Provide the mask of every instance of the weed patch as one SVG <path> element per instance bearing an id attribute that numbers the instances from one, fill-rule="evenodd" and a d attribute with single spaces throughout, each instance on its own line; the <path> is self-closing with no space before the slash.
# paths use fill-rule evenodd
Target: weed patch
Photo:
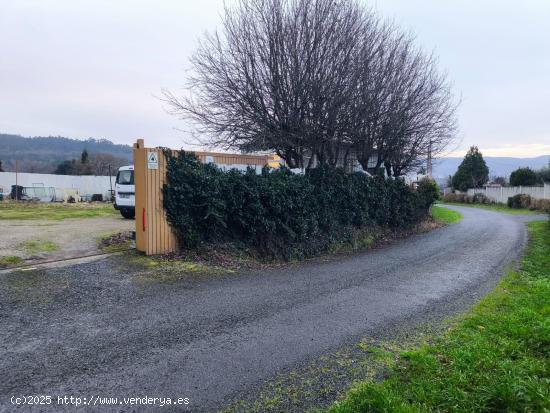
<path id="1" fill-rule="evenodd" d="M 30 255 L 34 255 L 39 253 L 43 253 L 52 252 L 59 250 L 59 246 L 55 243 L 51 241 L 41 240 L 29 240 L 18 244 L 18 249 L 24 250 L 26 254 Z"/>
<path id="2" fill-rule="evenodd" d="M 172 284 L 182 280 L 192 280 L 194 281 L 208 277 L 221 275 L 233 272 L 231 269 L 205 264 L 164 257 L 149 257 L 136 252 L 130 252 L 123 257 L 124 261 L 132 267 L 135 280 L 140 284 Z"/>
<path id="3" fill-rule="evenodd" d="M 132 244 L 132 235 L 130 231 L 129 231 L 112 234 L 105 234 L 99 237 L 98 244 L 98 248 L 103 252 L 111 253 L 115 252 L 119 252 L 129 250 Z"/>
<path id="4" fill-rule="evenodd" d="M 24 261 L 21 257 L 15 256 L 4 256 L 0 257 L 0 268 L 8 268 L 20 264 Z"/>

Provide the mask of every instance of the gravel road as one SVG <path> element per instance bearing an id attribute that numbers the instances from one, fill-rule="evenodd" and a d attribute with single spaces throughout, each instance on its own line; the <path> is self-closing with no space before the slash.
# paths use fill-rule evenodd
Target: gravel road
<path id="1" fill-rule="evenodd" d="M 430 315 L 441 316 L 459 311 L 473 302 L 495 285 L 504 267 L 518 257 L 526 241 L 526 231 L 521 218 L 473 208 L 453 207 L 464 215 L 461 223 L 409 238 L 381 249 L 328 261 L 319 260 L 283 268 L 214 277 L 194 283 L 142 284 L 114 258 L 62 268 L 0 275 L 0 411 L 17 411 L 9 402 L 11 395 L 71 395 L 89 398 L 93 395 L 127 397 L 188 397 L 191 403 L 184 407 L 159 409 L 151 411 L 199 411 L 218 408 L 235 397 L 248 393 L 276 373 L 368 336 L 379 336 L 425 321 Z M 114 411 L 150 411 L 144 408 L 118 406 Z M 46 405 L 28 411 L 49 410 Z M 52 405 L 49 411 L 60 411 L 60 406 Z M 93 411 L 111 411 L 107 407 Z"/>

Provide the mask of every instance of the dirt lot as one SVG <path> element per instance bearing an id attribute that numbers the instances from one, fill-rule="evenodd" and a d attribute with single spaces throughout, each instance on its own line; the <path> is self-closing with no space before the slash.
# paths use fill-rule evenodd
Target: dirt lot
<path id="1" fill-rule="evenodd" d="M 23 260 L 31 263 L 50 260 L 69 258 L 93 254 L 99 252 L 98 243 L 101 238 L 107 235 L 122 231 L 129 231 L 134 229 L 134 221 L 125 219 L 116 213 L 104 216 L 55 219 L 5 219 L 7 212 L 3 217 L 0 209 L 0 258 L 4 257 L 4 261 L 9 257 L 13 264 L 19 264 Z M 82 208 L 74 208 L 76 214 L 82 214 Z M 37 206 L 36 211 L 37 215 L 41 213 L 43 207 Z"/>

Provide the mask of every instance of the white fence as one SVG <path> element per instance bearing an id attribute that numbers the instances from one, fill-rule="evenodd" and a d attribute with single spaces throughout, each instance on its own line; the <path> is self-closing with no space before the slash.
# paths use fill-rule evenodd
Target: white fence
<path id="1" fill-rule="evenodd" d="M 500 203 L 506 203 L 509 197 L 519 194 L 524 194 L 529 195 L 533 198 L 538 199 L 550 199 L 550 184 L 546 184 L 542 187 L 524 187 L 520 186 L 516 187 L 490 187 L 475 189 L 468 189 L 467 193 L 470 197 L 477 193 L 483 194 L 493 201 Z"/>
<path id="2" fill-rule="evenodd" d="M 17 173 L 17 185 L 32 188 L 38 188 L 33 192 L 44 192 L 40 188 L 44 188 L 47 193 L 51 192 L 51 188 L 55 188 L 56 198 L 59 198 L 60 193 L 71 195 L 75 194 L 79 196 L 98 194 L 102 194 L 105 199 L 109 199 L 111 184 L 114 190 L 115 181 L 115 177 L 103 176 L 84 176 L 62 175 L 46 174 L 24 173 Z M 0 172 L 0 191 L 7 195 L 11 190 L 11 186 L 16 184 L 16 173 L 12 172 Z"/>

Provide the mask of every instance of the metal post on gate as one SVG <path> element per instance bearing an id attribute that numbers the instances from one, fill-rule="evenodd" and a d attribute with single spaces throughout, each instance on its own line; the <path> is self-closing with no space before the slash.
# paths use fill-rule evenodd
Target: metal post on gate
<path id="1" fill-rule="evenodd" d="M 111 165 L 109 163 L 108 168 L 108 169 L 110 184 L 110 202 L 114 201 L 113 200 L 113 196 L 112 179 Z"/>

